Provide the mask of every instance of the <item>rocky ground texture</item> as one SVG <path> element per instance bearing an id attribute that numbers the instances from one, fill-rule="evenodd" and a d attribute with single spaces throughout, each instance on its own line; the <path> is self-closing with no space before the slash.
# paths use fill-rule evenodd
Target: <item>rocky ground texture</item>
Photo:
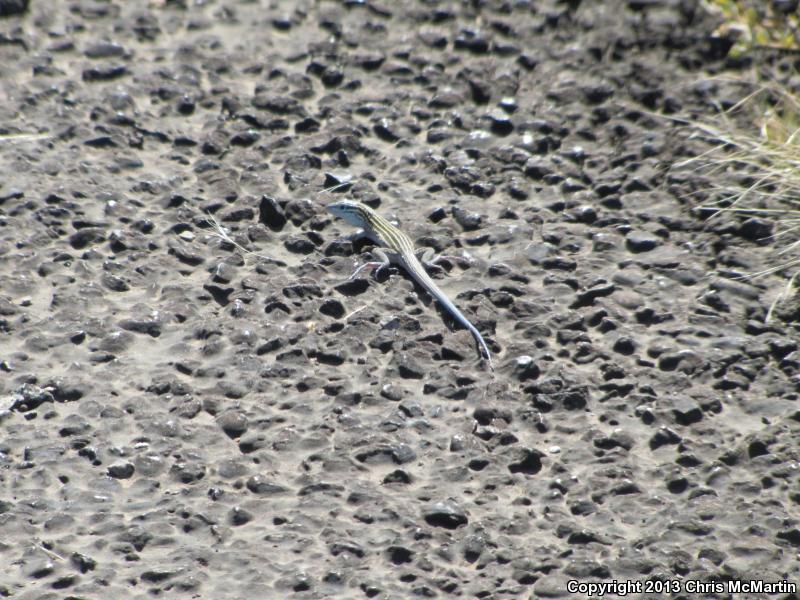
<path id="1" fill-rule="evenodd" d="M 737 101 L 737 87 L 712 75 L 739 76 L 748 62 L 726 60 L 724 43 L 709 36 L 719 23 L 691 1 L 500 0 L 484 2 L 194 0 L 31 2 L 0 2 L 0 594 L 12 598 L 437 598 L 570 597 L 567 581 L 800 580 L 800 426 L 798 304 L 781 303 L 768 324 L 764 318 L 786 279 L 739 277 L 776 264 L 772 225 L 766 220 L 695 211 L 710 182 L 676 164 L 705 148 L 668 118 L 706 114 Z M 454 324 L 402 271 L 346 281 L 371 246 L 345 239 L 351 228 L 323 210 L 327 201 L 353 196 L 400 223 L 418 244 L 467 259 L 435 274 L 440 285 L 485 335 L 497 368 L 488 372 L 469 333 Z M 212 216 L 230 237 L 217 236 Z"/>

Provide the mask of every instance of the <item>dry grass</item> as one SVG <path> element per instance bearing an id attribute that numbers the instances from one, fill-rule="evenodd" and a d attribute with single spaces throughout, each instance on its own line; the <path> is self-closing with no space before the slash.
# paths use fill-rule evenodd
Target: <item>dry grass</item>
<path id="1" fill-rule="evenodd" d="M 776 248 L 774 265 L 761 271 L 747 274 L 744 278 L 754 278 L 772 274 L 784 275 L 787 281 L 772 302 L 765 319 L 769 323 L 780 304 L 795 297 L 800 291 L 797 285 L 800 261 L 800 97 L 786 86 L 776 81 L 755 84 L 735 79 L 749 91 L 733 107 L 693 121 L 677 119 L 690 129 L 692 139 L 702 139 L 710 149 L 673 167 L 691 169 L 711 184 L 700 191 L 705 201 L 698 208 L 711 214 L 709 220 L 730 212 L 765 219 L 774 224 L 771 240 Z"/>
<path id="2" fill-rule="evenodd" d="M 736 57 L 748 54 L 755 50 L 764 49 L 789 51 L 794 52 L 800 50 L 800 19 L 796 7 L 792 9 L 789 2 L 783 2 L 783 9 L 776 3 L 765 0 L 701 0 L 701 4 L 707 12 L 720 16 L 724 20 L 714 33 L 714 37 L 729 39 L 732 44 L 729 54 Z"/>
<path id="3" fill-rule="evenodd" d="M 694 168 L 716 183 L 702 192 L 715 200 L 701 208 L 712 211 L 712 217 L 727 211 L 764 217 L 775 224 L 773 240 L 778 247 L 776 265 L 748 276 L 753 277 L 793 270 L 800 262 L 800 99 L 796 89 L 790 89 L 784 82 L 756 77 L 756 83 L 737 82 L 750 87 L 742 100 L 728 110 L 721 110 L 712 118 L 683 122 L 693 129 L 694 136 L 704 138 L 711 146 L 708 151 L 677 166 Z M 707 12 L 720 16 L 723 22 L 713 35 L 730 39 L 733 43 L 728 55 L 741 56 L 763 50 L 800 53 L 800 16 L 796 7 L 792 8 L 790 2 L 777 3 L 760 0 L 700 0 Z M 797 293 L 796 270 L 778 299 Z M 768 318 L 776 306 L 773 302 Z"/>
<path id="4" fill-rule="evenodd" d="M 733 107 L 714 116 L 694 122 L 684 121 L 693 131 L 693 136 L 704 138 L 711 146 L 709 150 L 675 166 L 679 168 L 693 168 L 707 177 L 714 185 L 704 190 L 715 201 L 700 207 L 712 213 L 712 218 L 720 213 L 728 211 L 767 218 L 775 223 L 775 242 L 780 246 L 777 265 L 750 275 L 755 277 L 788 269 L 800 264 L 800 168 L 800 99 L 785 88 L 777 84 L 758 86 Z"/>
<path id="5" fill-rule="evenodd" d="M 0 135 L 0 143 L 8 143 L 23 142 L 44 140 L 53 137 L 51 134 L 17 133 L 4 133 Z"/>
<path id="6" fill-rule="evenodd" d="M 246 256 L 252 256 L 267 261 L 276 263 L 285 266 L 285 262 L 279 259 L 247 249 L 242 245 L 233 239 L 229 230 L 221 225 L 217 219 L 209 212 L 206 212 L 205 215 L 212 230 L 207 233 L 211 236 L 218 239 L 224 244 L 236 249 Z"/>
<path id="7" fill-rule="evenodd" d="M 234 248 L 240 252 L 245 256 L 259 258 L 266 261 L 270 261 L 282 265 L 286 265 L 284 261 L 246 248 L 232 237 L 230 230 L 222 225 L 210 212 L 206 211 L 205 216 L 211 231 L 207 232 L 209 236 L 219 239 L 225 245 L 229 246 L 229 249 Z M 330 193 L 352 184 L 351 178 L 345 178 L 345 181 L 338 184 L 322 190 L 317 193 L 317 195 Z"/>

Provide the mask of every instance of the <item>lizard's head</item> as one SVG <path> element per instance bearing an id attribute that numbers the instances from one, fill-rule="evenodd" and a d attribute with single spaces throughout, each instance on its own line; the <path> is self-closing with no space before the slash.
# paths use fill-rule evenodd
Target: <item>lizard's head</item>
<path id="1" fill-rule="evenodd" d="M 343 219 L 351 225 L 362 228 L 365 226 L 369 209 L 361 203 L 351 200 L 341 200 L 327 205 L 327 209 L 335 216 Z"/>

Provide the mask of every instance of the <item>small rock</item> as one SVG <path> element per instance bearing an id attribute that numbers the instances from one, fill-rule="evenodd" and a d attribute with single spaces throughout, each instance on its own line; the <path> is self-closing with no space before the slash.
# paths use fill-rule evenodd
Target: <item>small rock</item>
<path id="1" fill-rule="evenodd" d="M 793 528 L 784 530 L 777 533 L 776 537 L 780 539 L 785 540 L 795 547 L 800 547 L 800 528 L 795 527 Z"/>
<path id="2" fill-rule="evenodd" d="M 457 36 L 454 41 L 454 48 L 467 50 L 476 54 L 483 54 L 489 51 L 490 44 L 486 37 L 480 31 L 467 29 L 463 29 Z"/>
<path id="3" fill-rule="evenodd" d="M 592 224 L 597 221 L 598 216 L 595 207 L 586 205 L 582 205 L 570 212 L 570 215 L 578 222 L 588 224 Z"/>
<path id="4" fill-rule="evenodd" d="M 415 553 L 411 549 L 401 546 L 395 546 L 387 547 L 386 552 L 387 557 L 394 565 L 400 565 L 412 562 Z"/>
<path id="5" fill-rule="evenodd" d="M 479 213 L 473 212 L 469 212 L 457 206 L 452 209 L 453 217 L 460 226 L 466 231 L 471 231 L 480 228 L 482 221 L 482 217 Z"/>
<path id="6" fill-rule="evenodd" d="M 299 227 L 312 219 L 316 214 L 318 210 L 318 206 L 308 200 L 290 200 L 285 207 L 285 215 L 295 226 Z"/>
<path id="7" fill-rule="evenodd" d="M 163 458 L 153 454 L 138 455 L 134 461 L 136 471 L 142 476 L 152 477 L 164 471 L 165 465 Z"/>
<path id="8" fill-rule="evenodd" d="M 173 465 L 170 471 L 170 474 L 173 479 L 181 483 L 188 484 L 194 483 L 201 480 L 205 477 L 206 469 L 204 465 L 200 463 L 180 463 L 180 462 Z"/>
<path id="9" fill-rule="evenodd" d="M 151 583 L 158 583 L 166 581 L 177 575 L 177 571 L 165 568 L 157 568 L 145 571 L 141 573 L 140 578 L 144 581 Z"/>
<path id="10" fill-rule="evenodd" d="M 526 355 L 521 355 L 513 360 L 512 375 L 519 381 L 525 381 L 539 378 L 540 370 L 533 357 Z"/>
<path id="11" fill-rule="evenodd" d="M 294 23 L 290 15 L 281 15 L 272 18 L 270 22 L 275 29 L 282 31 L 286 31 L 290 29 L 294 24 Z"/>
<path id="12" fill-rule="evenodd" d="M 345 191 L 351 189 L 353 177 L 350 173 L 344 173 L 324 172 L 325 179 L 323 185 L 325 189 L 334 188 L 338 191 Z"/>
<path id="13" fill-rule="evenodd" d="M 95 569 L 98 563 L 93 559 L 77 552 L 74 552 L 70 557 L 70 563 L 82 573 L 86 573 Z"/>
<path id="14" fill-rule="evenodd" d="M 529 71 L 535 69 L 539 62 L 538 60 L 528 54 L 524 53 L 517 58 L 516 62 L 525 69 Z"/>
<path id="15" fill-rule="evenodd" d="M 654 450 L 664 445 L 674 445 L 679 443 L 683 440 L 677 433 L 670 429 L 662 426 L 651 438 L 649 444 L 650 449 Z"/>
<path id="16" fill-rule="evenodd" d="M 760 439 L 756 439 L 748 445 L 748 455 L 750 459 L 760 456 L 766 455 L 770 453 L 767 443 Z"/>
<path id="17" fill-rule="evenodd" d="M 320 79 L 325 87 L 337 87 L 344 81 L 344 72 L 339 66 L 329 66 L 324 69 Z"/>
<path id="18" fill-rule="evenodd" d="M 411 483 L 413 479 L 410 474 L 405 471 L 400 469 L 397 469 L 386 475 L 382 481 L 382 483 L 387 484 L 400 484 L 407 485 Z"/>
<path id="19" fill-rule="evenodd" d="M 110 273 L 104 273 L 100 279 L 103 286 L 114 292 L 126 292 L 131 289 L 131 288 L 127 281 L 117 275 L 113 275 Z"/>
<path id="20" fill-rule="evenodd" d="M 510 118 L 504 113 L 495 112 L 488 114 L 485 118 L 490 122 L 490 131 L 497 136 L 506 136 L 511 134 L 514 129 L 514 125 Z"/>
<path id="21" fill-rule="evenodd" d="M 236 277 L 236 270 L 234 266 L 227 262 L 221 262 L 216 265 L 211 278 L 214 283 L 223 284 L 228 284 Z"/>
<path id="22" fill-rule="evenodd" d="M 595 299 L 609 296 L 616 291 L 616 286 L 613 283 L 598 285 L 577 294 L 574 302 L 569 307 L 574 309 L 590 306 L 594 304 Z"/>
<path id="23" fill-rule="evenodd" d="M 369 287 L 369 283 L 366 279 L 360 278 L 349 279 L 335 286 L 334 289 L 341 294 L 345 296 L 356 296 L 365 293 Z"/>
<path id="24" fill-rule="evenodd" d="M 660 355 L 658 363 L 659 369 L 666 371 L 680 370 L 685 373 L 691 373 L 699 371 L 705 363 L 704 359 L 697 352 L 687 349 L 674 352 L 667 352 Z"/>
<path id="25" fill-rule="evenodd" d="M 521 473 L 527 475 L 532 475 L 541 471 L 542 467 L 541 459 L 545 454 L 537 450 L 529 448 L 514 448 L 513 462 L 509 462 L 508 469 L 511 473 Z"/>
<path id="26" fill-rule="evenodd" d="M 660 243 L 660 239 L 656 236 L 650 233 L 642 231 L 635 230 L 628 233 L 626 237 L 626 246 L 630 252 L 637 253 L 647 252 L 656 248 Z"/>
<path id="27" fill-rule="evenodd" d="M 620 447 L 626 450 L 630 450 L 635 443 L 633 437 L 621 430 L 616 430 L 609 436 L 603 436 L 594 439 L 593 444 L 597 447 L 603 449 L 611 449 L 616 447 Z"/>
<path id="28" fill-rule="evenodd" d="M 0 0 L 0 17 L 12 16 L 22 14 L 26 12 L 29 4 L 29 0 Z"/>
<path id="29" fill-rule="evenodd" d="M 87 69 L 82 72 L 82 80 L 88 82 L 102 82 L 116 79 L 128 73 L 127 67 L 123 65 L 109 65 L 102 67 L 95 67 Z"/>
<path id="30" fill-rule="evenodd" d="M 101 58 L 122 57 L 125 53 L 125 48 L 116 42 L 102 41 L 88 46 L 84 52 L 84 55 L 91 59 Z"/>
<path id="31" fill-rule="evenodd" d="M 23 563 L 23 573 L 27 576 L 36 579 L 41 579 L 55 573 L 55 566 L 52 560 L 48 558 L 38 556 Z"/>
<path id="32" fill-rule="evenodd" d="M 398 443 L 394 444 L 375 444 L 360 451 L 355 455 L 356 459 L 360 462 L 371 464 L 391 462 L 395 464 L 403 464 L 415 460 L 417 456 L 411 447 L 403 443 Z"/>
<path id="33" fill-rule="evenodd" d="M 161 319 L 156 317 L 148 317 L 150 318 L 138 319 L 124 319 L 118 323 L 123 330 L 149 335 L 154 338 L 160 336 L 162 324 Z"/>
<path id="34" fill-rule="evenodd" d="M 89 423 L 77 415 L 69 415 L 65 420 L 64 425 L 59 430 L 59 435 L 62 437 L 69 437 L 86 434 L 92 429 Z"/>
<path id="35" fill-rule="evenodd" d="M 697 402 L 688 397 L 683 396 L 673 398 L 672 403 L 673 407 L 672 410 L 676 423 L 686 426 L 699 422 L 703 417 L 703 411 Z"/>
<path id="36" fill-rule="evenodd" d="M 230 142 L 232 146 L 249 147 L 256 143 L 260 139 L 260 135 L 256 130 L 249 130 L 237 133 L 232 136 Z"/>
<path id="37" fill-rule="evenodd" d="M 518 107 L 516 99 L 512 97 L 505 97 L 498 102 L 498 106 L 507 113 L 510 114 L 516 111 Z"/>
<path id="38" fill-rule="evenodd" d="M 254 515 L 248 511 L 239 507 L 235 507 L 230 510 L 228 517 L 229 522 L 233 526 L 239 526 L 244 525 L 248 523 L 254 519 Z"/>
<path id="39" fill-rule="evenodd" d="M 463 98 L 457 92 L 450 90 L 443 90 L 432 98 L 429 103 L 428 106 L 432 108 L 444 109 L 451 108 L 460 104 L 463 102 Z"/>
<path id="40" fill-rule="evenodd" d="M 398 360 L 398 371 L 401 377 L 408 379 L 422 379 L 426 372 L 425 368 L 415 360 L 405 353 L 403 353 Z"/>
<path id="41" fill-rule="evenodd" d="M 338 319 L 345 315 L 345 308 L 340 301 L 333 299 L 328 299 L 320 306 L 319 311 L 323 314 Z"/>
<path id="42" fill-rule="evenodd" d="M 552 163 L 548 158 L 535 156 L 527 160 L 524 166 L 524 172 L 526 176 L 538 181 L 553 173 L 553 167 Z"/>
<path id="43" fill-rule="evenodd" d="M 5 410 L 18 410 L 22 412 L 32 410 L 46 402 L 54 402 L 55 400 L 49 388 L 45 388 L 30 384 L 24 384 L 12 392 L 9 397 L 3 398 L 0 402 L 0 409 Z"/>
<path id="44" fill-rule="evenodd" d="M 610 98 L 614 93 L 614 88 L 609 83 L 603 82 L 599 82 L 594 84 L 588 85 L 583 87 L 582 90 L 586 99 L 591 103 L 595 104 L 599 104 Z"/>
<path id="45" fill-rule="evenodd" d="M 107 472 L 109 476 L 115 479 L 127 479 L 133 476 L 135 470 L 134 465 L 128 462 L 114 464 L 108 467 Z"/>
<path id="46" fill-rule="evenodd" d="M 401 139 L 399 135 L 394 130 L 393 126 L 387 119 L 383 118 L 373 126 L 374 133 L 381 139 L 387 142 L 394 143 Z"/>
<path id="47" fill-rule="evenodd" d="M 444 502 L 438 502 L 427 507 L 423 511 L 423 517 L 428 524 L 435 527 L 442 527 L 448 529 L 455 529 L 468 523 L 468 518 L 465 512 L 453 502 L 448 501 Z"/>
<path id="48" fill-rule="evenodd" d="M 303 119 L 306 115 L 305 110 L 299 101 L 289 96 L 273 96 L 257 95 L 251 103 L 257 108 L 281 115 L 295 114 Z"/>
<path id="49" fill-rule="evenodd" d="M 114 331 L 103 337 L 97 345 L 96 349 L 113 354 L 118 354 L 124 352 L 135 341 L 133 335 L 126 331 Z"/>
<path id="50" fill-rule="evenodd" d="M 365 554 L 364 550 L 360 545 L 350 541 L 341 541 L 339 542 L 335 542 L 330 545 L 329 551 L 334 557 L 346 552 L 357 558 L 363 558 Z"/>
<path id="51" fill-rule="evenodd" d="M 248 490 L 255 494 L 263 496 L 272 496 L 286 493 L 290 490 L 283 486 L 269 481 L 264 477 L 260 475 L 254 475 L 248 479 L 246 485 Z"/>
<path id="52" fill-rule="evenodd" d="M 688 487 L 689 481 L 684 477 L 677 477 L 667 481 L 666 486 L 670 493 L 677 494 L 683 493 Z"/>
<path id="53" fill-rule="evenodd" d="M 103 242 L 106 238 L 105 231 L 98 227 L 85 227 L 70 235 L 69 242 L 72 247 L 76 249 L 82 249 L 87 247 L 87 246 Z"/>
<path id="54" fill-rule="evenodd" d="M 24 461 L 44 464 L 45 463 L 51 463 L 60 460 L 67 451 L 66 445 L 44 445 L 28 447 L 24 447 L 23 457 Z"/>
<path id="55" fill-rule="evenodd" d="M 187 116 L 194 114 L 196 108 L 196 104 L 193 98 L 187 95 L 183 95 L 177 102 L 176 109 L 180 115 Z M 219 151 L 215 152 L 211 147 L 204 144 L 204 148 L 203 150 L 205 154 L 219 154 Z M 206 142 L 206 144 L 211 144 L 210 142 Z"/>
<path id="56" fill-rule="evenodd" d="M 288 221 L 283 210 L 279 203 L 274 198 L 267 196 L 262 196 L 259 206 L 259 221 L 268 227 L 273 231 L 281 231 Z"/>
<path id="57" fill-rule="evenodd" d="M 234 439 L 241 437 L 248 430 L 248 420 L 246 416 L 242 411 L 236 410 L 227 410 L 218 416 L 216 420 L 217 423 L 229 438 Z"/>
<path id="58" fill-rule="evenodd" d="M 292 235 L 284 240 L 284 245 L 287 250 L 293 253 L 302 254 L 311 254 L 316 248 L 314 244 L 306 237 L 299 235 Z"/>
<path id="59" fill-rule="evenodd" d="M 627 356 L 633 354 L 635 351 L 637 346 L 635 341 L 631 338 L 626 336 L 624 336 L 617 339 L 613 346 L 613 350 L 618 353 Z"/>
<path id="60" fill-rule="evenodd" d="M 771 222 L 761 219 L 753 217 L 754 218 L 749 218 L 742 223 L 739 229 L 739 234 L 746 239 L 756 242 L 762 242 L 771 237 L 773 233 L 773 225 Z"/>
<path id="61" fill-rule="evenodd" d="M 197 266 L 203 263 L 205 259 L 201 254 L 191 249 L 191 246 L 180 241 L 170 241 L 169 246 L 168 253 L 175 256 L 179 261 L 190 266 Z"/>
<path id="62" fill-rule="evenodd" d="M 472 185 L 469 189 L 470 193 L 481 198 L 488 198 L 492 196 L 496 190 L 495 185 L 490 182 L 486 181 L 479 181 Z"/>
<path id="63" fill-rule="evenodd" d="M 308 117 L 302 120 L 295 123 L 294 128 L 296 133 L 309 133 L 319 131 L 321 125 L 319 121 L 311 117 Z"/>

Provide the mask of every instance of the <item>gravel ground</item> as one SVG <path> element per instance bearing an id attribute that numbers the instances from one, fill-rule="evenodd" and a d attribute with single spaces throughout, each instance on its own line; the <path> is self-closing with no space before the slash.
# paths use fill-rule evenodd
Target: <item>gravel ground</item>
<path id="1" fill-rule="evenodd" d="M 709 220 L 692 207 L 709 182 L 675 164 L 705 148 L 661 114 L 687 117 L 736 101 L 736 87 L 710 75 L 740 75 L 747 62 L 726 60 L 724 43 L 709 38 L 717 23 L 689 0 L 436 2 L 209 0 L 14 2 L 0 4 L 0 282 L 0 598 L 586 598 L 568 583 L 624 581 L 650 586 L 652 598 L 795 598 L 790 588 L 779 594 L 692 593 L 692 582 L 760 581 L 800 583 L 799 304 L 782 303 L 769 325 L 764 318 L 784 280 L 739 277 L 775 264 L 770 222 L 731 215 Z M 347 282 L 351 270 L 369 257 L 370 244 L 345 238 L 351 228 L 327 214 L 324 204 L 344 196 L 358 199 L 400 223 L 417 244 L 466 259 L 436 273 L 435 279 L 486 337 L 497 368 L 488 372 L 469 333 L 453 323 L 402 270 Z M 215 235 L 211 215 L 230 237 Z"/>

